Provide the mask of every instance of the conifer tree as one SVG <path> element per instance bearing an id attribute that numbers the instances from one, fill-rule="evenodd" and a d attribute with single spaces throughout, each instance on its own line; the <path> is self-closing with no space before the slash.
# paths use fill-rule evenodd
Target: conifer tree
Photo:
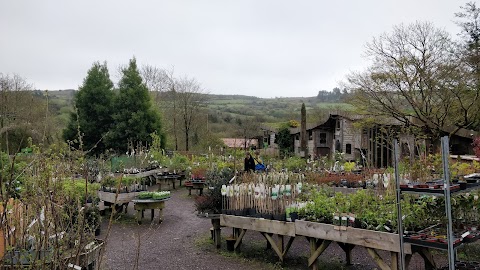
<path id="1" fill-rule="evenodd" d="M 63 133 L 64 139 L 71 142 L 74 147 L 81 147 L 91 155 L 103 153 L 106 149 L 105 140 L 105 136 L 109 130 L 113 123 L 112 112 L 113 114 L 113 101 L 114 95 L 113 88 L 113 84 L 110 79 L 106 61 L 102 64 L 95 62 L 87 74 L 74 99 L 75 109 L 71 114 L 69 123 Z"/>
<path id="2" fill-rule="evenodd" d="M 119 89 L 118 95 L 115 97 L 114 106 L 115 111 L 113 115 L 114 125 L 108 137 L 109 146 L 120 153 L 124 153 L 129 150 L 129 147 L 134 148 L 139 144 L 146 145 L 150 145 L 152 141 L 151 133 L 156 132 L 160 137 L 162 149 L 165 145 L 165 136 L 163 130 L 160 115 L 156 109 L 152 106 L 152 101 L 148 89 L 142 80 L 136 62 L 136 58 L 130 60 L 128 67 L 122 69 L 122 77 L 118 85 Z"/>

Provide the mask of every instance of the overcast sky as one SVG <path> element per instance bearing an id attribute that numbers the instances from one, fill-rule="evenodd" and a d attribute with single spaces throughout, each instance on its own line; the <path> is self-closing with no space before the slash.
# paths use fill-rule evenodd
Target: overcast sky
<path id="1" fill-rule="evenodd" d="M 262 97 L 288 97 L 315 96 L 319 90 L 331 90 L 342 82 L 350 71 L 361 70 L 368 64 L 363 55 L 365 43 L 384 32 L 390 32 L 394 25 L 419 21 L 429 21 L 446 30 L 454 37 L 460 30 L 454 23 L 454 15 L 466 1 L 450 0 L 315 0 L 307 1 L 251 0 L 230 1 L 226 0 L 197 0 L 183 1 L 139 0 L 135 1 L 117 0 L 52 0 L 48 1 L 30 0 L 0 0 L 0 73 L 16 73 L 24 77 L 38 89 L 77 89 L 94 61 L 107 61 L 112 79 L 118 81 L 117 68 L 135 56 L 139 65 L 148 64 L 167 69 L 174 68 L 177 77 L 186 76 L 195 78 L 207 92 L 214 94 L 241 94 Z"/>

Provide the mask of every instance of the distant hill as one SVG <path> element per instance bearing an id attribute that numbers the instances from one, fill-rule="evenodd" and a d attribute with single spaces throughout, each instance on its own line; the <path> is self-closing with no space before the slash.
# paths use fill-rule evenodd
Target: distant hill
<path id="1" fill-rule="evenodd" d="M 238 136 L 238 131 L 240 127 L 253 122 L 274 127 L 278 127 L 280 123 L 290 120 L 300 120 L 300 111 L 302 102 L 306 104 L 308 122 L 315 122 L 329 112 L 337 113 L 344 110 L 348 111 L 354 108 L 350 105 L 342 102 L 324 102 L 324 96 L 320 95 L 316 97 L 291 97 L 263 98 L 241 95 L 229 95 L 205 94 L 207 97 L 206 107 L 208 118 L 209 130 L 215 135 L 222 137 L 227 137 Z M 73 109 L 73 100 L 76 90 L 70 89 L 64 90 L 48 90 L 48 96 L 52 109 L 57 114 L 61 124 L 66 124 L 69 112 Z M 45 91 L 35 90 L 40 95 L 46 95 Z"/>

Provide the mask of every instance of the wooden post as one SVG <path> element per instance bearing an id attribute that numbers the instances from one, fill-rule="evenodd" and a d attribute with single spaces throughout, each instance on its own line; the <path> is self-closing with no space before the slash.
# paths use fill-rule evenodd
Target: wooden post
<path id="1" fill-rule="evenodd" d="M 310 244 L 310 255 L 314 254 L 317 248 L 318 247 L 317 242 L 315 238 L 312 238 L 308 237 Z M 310 258 L 309 261 L 309 268 L 310 266 L 312 270 L 318 270 L 318 266 L 317 259 L 316 257 L 313 264 L 310 263 Z"/>
<path id="2" fill-rule="evenodd" d="M 391 252 L 391 269 L 394 270 L 398 270 L 398 253 L 396 252 Z"/>
<path id="3" fill-rule="evenodd" d="M 221 232 L 220 219 L 218 218 L 212 218 L 211 221 L 214 231 L 213 233 L 213 237 L 216 248 L 219 249 L 221 246 Z"/>
<path id="4" fill-rule="evenodd" d="M 346 264 L 348 265 L 352 265 L 351 260 L 351 250 L 356 246 L 351 244 L 345 243 L 337 242 L 339 246 L 343 249 L 346 255 Z"/>
<path id="5" fill-rule="evenodd" d="M 279 248 L 282 254 L 284 253 L 284 236 L 282 235 L 278 235 L 279 241 Z"/>

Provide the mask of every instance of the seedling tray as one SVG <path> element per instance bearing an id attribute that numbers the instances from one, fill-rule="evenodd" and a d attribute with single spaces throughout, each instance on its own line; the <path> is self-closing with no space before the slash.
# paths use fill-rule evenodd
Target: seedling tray
<path id="1" fill-rule="evenodd" d="M 435 185 L 423 185 L 419 186 L 411 185 L 403 185 L 400 187 L 401 191 L 419 192 L 424 193 L 443 194 L 444 192 L 443 185 L 433 184 Z M 460 185 L 456 184 L 452 184 L 450 187 L 450 191 L 453 192 L 460 191 Z"/>
<path id="2" fill-rule="evenodd" d="M 415 239 L 408 237 L 404 237 L 404 241 L 407 243 L 412 243 L 410 244 L 421 246 L 439 249 L 446 250 L 448 249 L 447 239 L 434 238 L 420 239 Z M 455 240 L 454 238 L 454 243 L 453 247 L 455 248 L 461 245 L 462 244 L 462 240 L 458 238 L 456 238 Z"/>

